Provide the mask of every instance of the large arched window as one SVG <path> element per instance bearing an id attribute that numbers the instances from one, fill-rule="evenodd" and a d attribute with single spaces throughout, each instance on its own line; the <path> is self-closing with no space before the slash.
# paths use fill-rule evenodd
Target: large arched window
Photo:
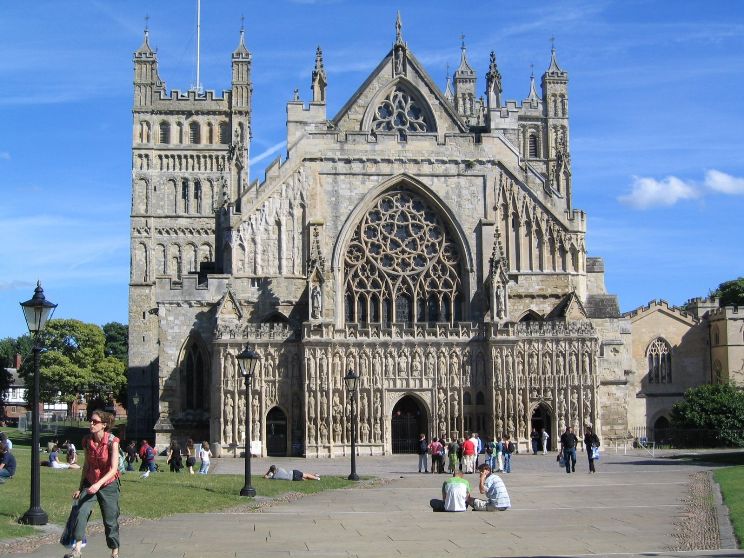
<path id="1" fill-rule="evenodd" d="M 660 337 L 653 340 L 649 345 L 647 349 L 648 373 L 648 383 L 663 384 L 667 384 L 672 383 L 672 364 L 671 345 L 664 339 Z"/>
<path id="2" fill-rule="evenodd" d="M 451 322 L 461 320 L 461 275 L 459 250 L 437 212 L 422 198 L 407 190 L 394 190 L 383 194 L 361 220 L 354 233 L 345 255 L 345 316 L 347 322 Z"/>
<path id="3" fill-rule="evenodd" d="M 423 108 L 413 96 L 400 87 L 396 87 L 379 104 L 374 114 L 371 128 L 372 132 L 397 132 L 399 140 L 405 141 L 410 132 L 428 132 L 435 131 L 435 127 Z"/>
<path id="4" fill-rule="evenodd" d="M 538 145 L 538 139 L 536 133 L 530 133 L 528 143 L 528 153 L 530 158 L 536 158 L 539 156 Z"/>
<path id="5" fill-rule="evenodd" d="M 189 125 L 189 143 L 195 145 L 201 143 L 200 130 L 200 125 L 196 122 L 191 122 Z"/>
<path id="6" fill-rule="evenodd" d="M 208 360 L 201 349 L 197 342 L 191 341 L 186 350 L 184 360 L 182 366 L 182 375 L 181 380 L 183 409 L 196 409 L 209 410 L 209 390 L 207 364 Z"/>
<path id="7" fill-rule="evenodd" d="M 170 124 L 164 121 L 159 124 L 159 143 L 164 144 L 170 144 Z"/>

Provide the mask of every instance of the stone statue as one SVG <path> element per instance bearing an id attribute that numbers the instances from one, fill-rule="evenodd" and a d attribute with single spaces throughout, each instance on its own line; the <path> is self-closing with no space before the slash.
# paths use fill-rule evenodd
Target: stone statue
<path id="1" fill-rule="evenodd" d="M 325 392 L 322 392 L 320 400 L 320 417 L 322 421 L 325 421 L 328 415 L 328 401 Z"/>
<path id="2" fill-rule="evenodd" d="M 507 386 L 512 386 L 514 383 L 511 355 L 507 354 L 506 356 L 505 363 Z"/>
<path id="3" fill-rule="evenodd" d="M 551 369 L 551 359 L 550 354 L 547 353 L 543 355 L 543 375 L 546 377 L 550 375 Z"/>
<path id="4" fill-rule="evenodd" d="M 321 443 L 324 444 L 328 444 L 328 429 L 325 423 L 321 423 L 320 428 L 320 435 Z"/>
<path id="5" fill-rule="evenodd" d="M 312 423 L 314 420 L 316 415 L 315 406 L 315 397 L 311 391 L 308 395 L 307 403 L 308 409 L 308 417 Z"/>
<path id="6" fill-rule="evenodd" d="M 415 354 L 413 359 L 411 376 L 415 378 L 417 378 L 421 376 L 421 370 L 420 355 L 416 354 Z"/>
<path id="7" fill-rule="evenodd" d="M 374 440 L 375 442 L 379 442 L 381 441 L 381 437 L 382 435 L 380 426 L 379 421 L 376 420 L 374 423 Z"/>
<path id="8" fill-rule="evenodd" d="M 459 380 L 458 369 L 457 371 L 458 366 L 457 359 L 453 358 L 450 362 L 450 387 L 459 387 Z"/>
<path id="9" fill-rule="evenodd" d="M 259 417 L 260 415 L 260 405 L 259 400 L 259 396 L 254 394 L 252 400 L 252 408 L 251 406 L 253 420 Z"/>
<path id="10" fill-rule="evenodd" d="M 368 417 L 368 399 L 367 394 L 363 392 L 360 397 L 359 410 L 359 416 L 361 421 L 366 421 Z"/>
<path id="11" fill-rule="evenodd" d="M 333 393 L 332 406 L 334 417 L 340 417 L 343 412 L 343 407 L 340 401 L 339 393 Z"/>
<path id="12" fill-rule="evenodd" d="M 374 401 L 373 405 L 374 409 L 374 416 L 375 420 L 378 420 L 382 415 L 380 395 L 379 393 L 375 393 L 374 396 Z"/>
<path id="13" fill-rule="evenodd" d="M 456 420 L 459 416 L 459 408 L 458 395 L 456 392 L 452 394 L 451 410 L 452 418 Z"/>
<path id="14" fill-rule="evenodd" d="M 382 367 L 381 358 L 378 352 L 374 356 L 374 365 L 373 363 L 374 371 L 374 383 L 375 387 L 382 387 Z"/>
<path id="15" fill-rule="evenodd" d="M 316 383 L 315 360 L 311 358 L 307 362 L 309 383 L 311 387 L 315 387 Z"/>
<path id="16" fill-rule="evenodd" d="M 238 433 L 239 431 L 238 439 L 238 443 L 244 442 L 246 433 L 245 429 L 246 417 L 246 407 L 241 400 L 238 405 L 238 417 Z"/>
<path id="17" fill-rule="evenodd" d="M 225 398 L 225 412 L 224 410 L 225 419 L 223 431 L 223 436 L 226 443 L 231 443 L 232 441 L 233 408 L 233 403 L 231 394 L 228 393 Z"/>
<path id="18" fill-rule="evenodd" d="M 407 369 L 408 361 L 405 354 L 401 353 L 398 358 L 398 376 L 404 378 L 407 376 Z"/>
<path id="19" fill-rule="evenodd" d="M 362 422 L 360 426 L 361 434 L 361 442 L 364 443 L 369 443 L 369 439 L 370 429 L 369 424 L 366 422 Z"/>
<path id="20" fill-rule="evenodd" d="M 583 353 L 583 372 L 588 375 L 590 372 L 590 360 L 589 353 L 588 351 Z"/>
<path id="21" fill-rule="evenodd" d="M 315 445 L 316 443 L 316 428 L 313 420 L 308 425 L 308 439 L 309 445 Z"/>
<path id="22" fill-rule="evenodd" d="M 556 375 L 560 377 L 561 376 L 563 376 L 564 372 L 564 356 L 563 354 L 559 354 L 557 359 L 556 362 Z"/>
<path id="23" fill-rule="evenodd" d="M 253 437 L 252 439 L 256 440 L 260 440 L 261 438 L 261 432 L 260 421 L 258 417 L 255 417 L 253 423 Z"/>
<path id="24" fill-rule="evenodd" d="M 339 417 L 334 417 L 333 428 L 334 442 L 341 443 L 342 429 Z"/>

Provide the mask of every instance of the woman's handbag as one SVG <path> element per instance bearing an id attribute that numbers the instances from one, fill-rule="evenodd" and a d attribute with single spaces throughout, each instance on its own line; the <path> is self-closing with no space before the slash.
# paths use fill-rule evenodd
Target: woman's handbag
<path id="1" fill-rule="evenodd" d="M 598 460 L 600 459 L 600 455 L 599 448 L 595 446 L 594 445 L 591 449 L 592 453 L 592 460 Z"/>
<path id="2" fill-rule="evenodd" d="M 563 468 L 565 467 L 565 458 L 563 453 L 561 450 L 558 455 L 557 460 L 560 467 Z"/>

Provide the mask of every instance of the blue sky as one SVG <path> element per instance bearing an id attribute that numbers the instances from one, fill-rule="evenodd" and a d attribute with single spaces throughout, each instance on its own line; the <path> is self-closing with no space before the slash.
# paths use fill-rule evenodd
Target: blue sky
<path id="1" fill-rule="evenodd" d="M 744 3 L 712 0 L 704 3 L 689 1 L 486 2 L 279 0 L 272 2 L 202 0 L 202 83 L 207 90 L 229 88 L 231 52 L 237 44 L 241 15 L 245 16 L 246 39 L 253 56 L 254 104 L 251 177 L 262 177 L 264 167 L 284 150 L 285 103 L 296 87 L 307 101 L 316 44 L 323 47 L 328 78 L 329 115 L 335 114 L 392 46 L 396 10 L 400 8 L 408 46 L 443 88 L 447 65 L 457 66 L 462 32 L 482 91 L 490 49 L 496 52 L 506 99 L 523 99 L 528 95 L 530 63 L 539 77 L 549 63 L 550 38 L 554 36 L 560 65 L 569 72 L 574 205 L 588 212 L 588 253 L 605 257 L 607 290 L 619 295 L 623 311 L 660 297 L 678 305 L 744 272 L 744 247 L 741 218 L 744 207 L 744 95 Z M 127 320 L 132 80 L 132 53 L 141 43 L 145 15 L 150 15 L 151 44 L 159 50 L 160 73 L 169 88 L 186 89 L 195 81 L 195 0 L 165 2 L 84 0 L 68 2 L 33 1 L 0 4 L 0 252 L 0 337 L 21 335 L 26 329 L 18 303 L 31 297 L 36 279 L 41 280 L 48 298 L 59 304 L 56 316 L 100 323 Z"/>

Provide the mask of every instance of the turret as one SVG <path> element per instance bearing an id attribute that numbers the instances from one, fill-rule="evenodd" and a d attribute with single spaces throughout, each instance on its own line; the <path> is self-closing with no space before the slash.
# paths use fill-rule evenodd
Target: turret
<path id="1" fill-rule="evenodd" d="M 560 68 L 557 62 L 556 50 L 554 46 L 551 50 L 551 59 L 549 67 L 542 77 L 542 86 L 544 113 L 547 125 L 548 173 L 551 188 L 567 199 L 567 209 L 571 211 L 571 176 L 569 130 L 568 115 L 568 74 Z"/>
<path id="2" fill-rule="evenodd" d="M 232 139 L 229 149 L 229 158 L 231 163 L 230 189 L 230 201 L 239 200 L 248 182 L 248 167 L 251 130 L 250 126 L 252 87 L 251 78 L 251 67 L 252 57 L 245 45 L 245 35 L 243 26 L 241 24 L 239 44 L 232 54 L 232 68 L 231 121 Z M 240 211 L 239 202 L 236 206 L 236 210 Z"/>
<path id="3" fill-rule="evenodd" d="M 311 87 L 312 91 L 312 102 L 326 104 L 326 98 L 327 76 L 324 69 L 323 60 L 323 54 L 319 45 L 316 50 L 315 65 L 312 75 L 312 83 Z"/>
<path id="4" fill-rule="evenodd" d="M 145 27 L 143 44 L 134 52 L 134 109 L 148 106 L 152 106 L 154 95 L 165 89 L 165 84 L 159 79 L 157 56 L 149 44 L 149 30 Z"/>
<path id="5" fill-rule="evenodd" d="M 476 75 L 474 69 L 468 64 L 466 49 L 463 35 L 461 46 L 461 59 L 460 64 L 454 75 L 454 83 L 455 107 L 456 111 L 468 121 L 477 116 L 476 103 Z"/>

